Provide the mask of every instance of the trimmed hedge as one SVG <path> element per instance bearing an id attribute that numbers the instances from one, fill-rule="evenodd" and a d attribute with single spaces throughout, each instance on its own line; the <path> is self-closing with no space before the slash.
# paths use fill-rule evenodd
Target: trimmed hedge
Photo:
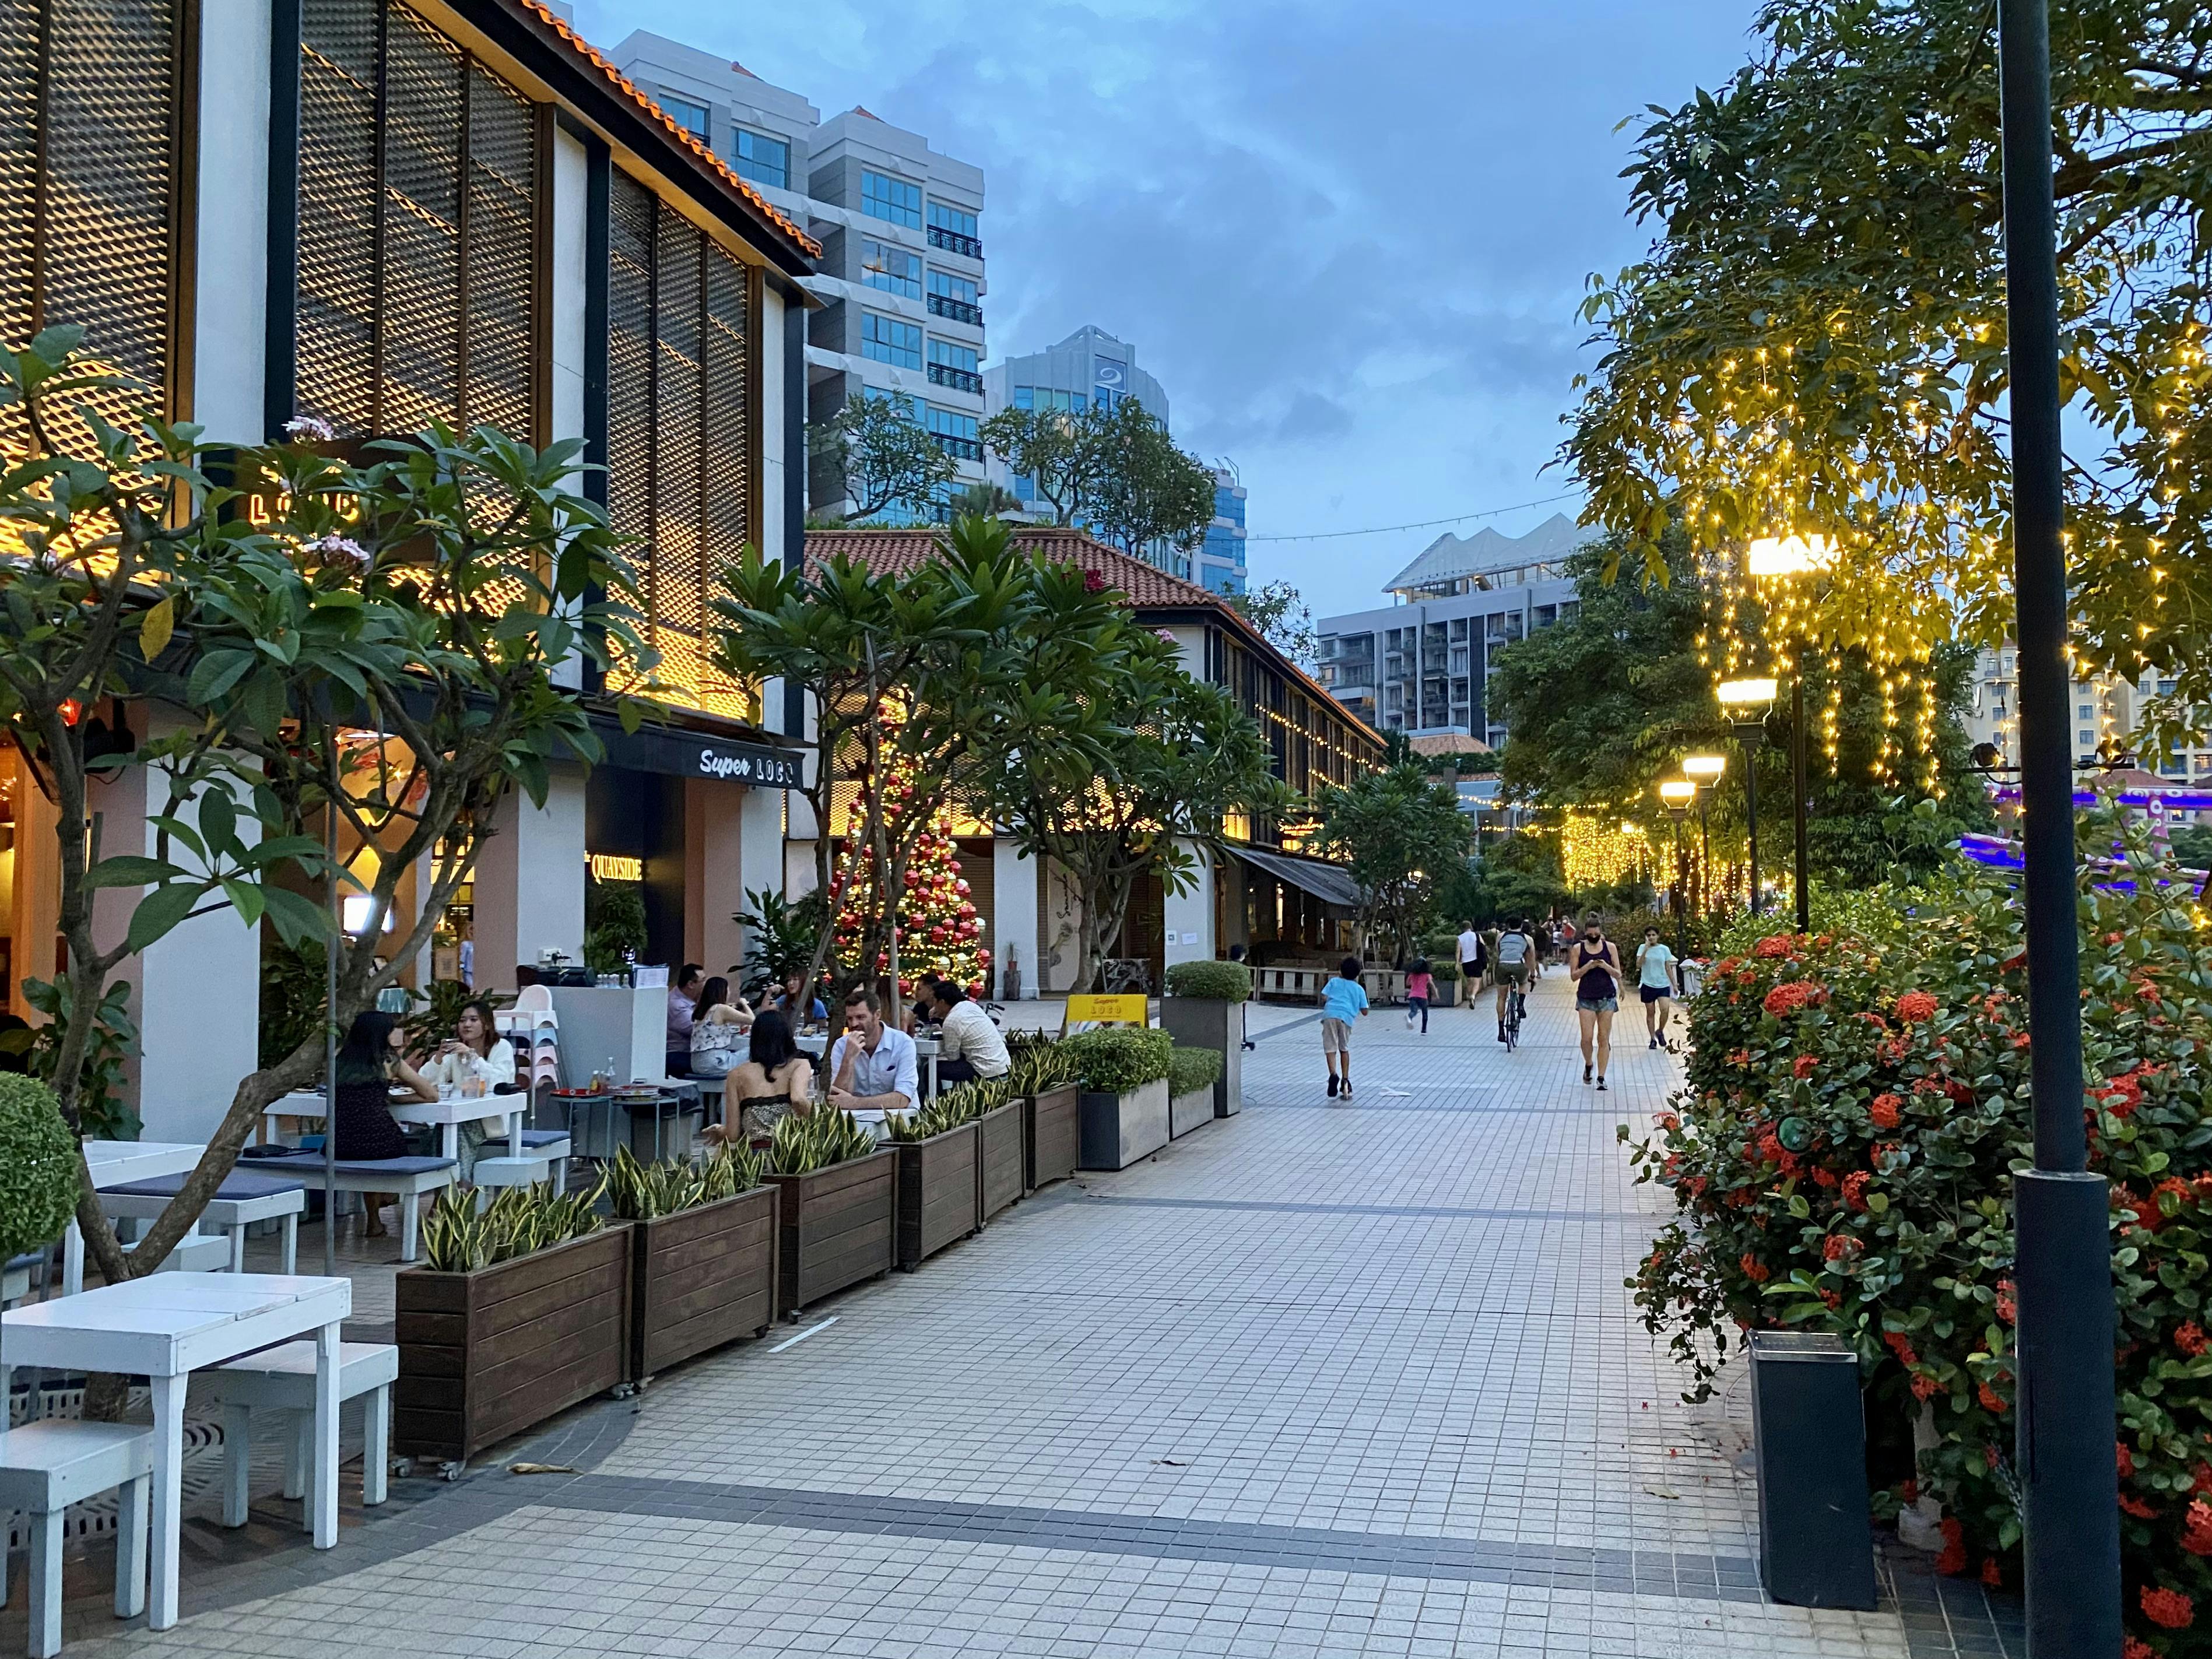
<path id="1" fill-rule="evenodd" d="M 1170 1075 L 1173 1047 L 1169 1033 L 1157 1029 L 1110 1028 L 1077 1034 L 1065 1039 L 1061 1046 L 1075 1061 L 1079 1087 L 1089 1092 L 1125 1094 Z"/>
<path id="2" fill-rule="evenodd" d="M 1219 1051 L 1210 1048 L 1176 1046 L 1170 1054 L 1170 1094 L 1176 1098 L 1212 1086 L 1220 1079 L 1224 1067 L 1224 1058 Z"/>
<path id="3" fill-rule="evenodd" d="M 1431 972 L 1433 978 L 1439 983 L 1456 983 L 1462 978 L 1457 963 L 1447 960 L 1431 962 Z"/>
<path id="4" fill-rule="evenodd" d="M 1252 992 L 1251 969 L 1243 963 L 1200 960 L 1175 963 L 1166 968 L 1165 986 L 1168 995 L 1200 1000 L 1214 1000 L 1241 1003 L 1250 999 Z"/>
<path id="5" fill-rule="evenodd" d="M 49 1243 L 64 1231 L 75 1212 L 79 1191 L 76 1139 L 60 1114 L 54 1093 L 45 1083 L 22 1074 L 0 1073 L 0 1261 Z"/>

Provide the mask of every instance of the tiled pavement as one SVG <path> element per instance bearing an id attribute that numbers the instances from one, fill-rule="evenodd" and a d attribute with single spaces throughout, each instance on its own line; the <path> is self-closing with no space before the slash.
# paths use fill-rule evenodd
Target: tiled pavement
<path id="1" fill-rule="evenodd" d="M 1973 1592 L 1899 1568 L 1877 1613 L 1820 1613 L 1766 1604 L 1758 1591 L 1740 1401 L 1691 1410 L 1621 1287 L 1662 1206 L 1629 1181 L 1615 1124 L 1642 1123 L 1674 1081 L 1673 1062 L 1647 1051 L 1633 1011 L 1606 1096 L 1583 1087 L 1561 987 L 1540 988 L 1521 1053 L 1500 1052 L 1486 1015 L 1439 1010 L 1425 1038 L 1382 1009 L 1358 1030 L 1356 1103 L 1328 1101 L 1310 1015 L 1255 1007 L 1243 1115 L 1203 1129 L 1138 1169 L 1049 1189 L 915 1274 L 865 1287 L 811 1315 L 804 1342 L 745 1345 L 662 1377 L 640 1400 L 590 1407 L 453 1486 L 400 1481 L 396 1503 L 321 1556 L 258 1527 L 249 1543 L 201 1528 L 187 1543 L 187 1620 L 159 1638 L 82 1613 L 75 1651 L 109 1655 L 1708 1655 L 1947 1656 L 2014 1651 Z M 510 1475 L 516 1456 L 574 1468 L 572 1475 Z M 0 1617 L 0 1644 L 20 1640 L 20 1615 Z"/>

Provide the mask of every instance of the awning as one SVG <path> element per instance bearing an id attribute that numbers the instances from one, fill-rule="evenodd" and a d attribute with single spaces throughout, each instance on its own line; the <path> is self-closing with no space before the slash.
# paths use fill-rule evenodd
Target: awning
<path id="1" fill-rule="evenodd" d="M 672 722 L 652 721 L 629 733 L 613 716 L 594 711 L 591 718 L 593 729 L 604 744 L 607 766 L 685 777 L 711 778 L 777 789 L 804 787 L 803 754 L 765 743 L 743 740 Z"/>
<path id="2" fill-rule="evenodd" d="M 1332 905 L 1357 910 L 1362 901 L 1358 885 L 1343 867 L 1328 863 L 1236 845 L 1228 850 L 1256 869 L 1287 883 Z"/>

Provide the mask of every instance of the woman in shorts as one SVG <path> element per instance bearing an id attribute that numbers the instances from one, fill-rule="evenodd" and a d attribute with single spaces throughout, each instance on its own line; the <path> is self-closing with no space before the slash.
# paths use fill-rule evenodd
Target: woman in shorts
<path id="1" fill-rule="evenodd" d="M 1594 1064 L 1597 1090 L 1607 1090 L 1606 1070 L 1609 1058 L 1611 1024 L 1619 1006 L 1619 988 L 1623 974 L 1617 946 L 1605 936 L 1601 922 L 1595 917 L 1587 920 L 1579 935 L 1568 948 L 1571 981 L 1575 988 L 1585 1085 L 1591 1082 Z"/>

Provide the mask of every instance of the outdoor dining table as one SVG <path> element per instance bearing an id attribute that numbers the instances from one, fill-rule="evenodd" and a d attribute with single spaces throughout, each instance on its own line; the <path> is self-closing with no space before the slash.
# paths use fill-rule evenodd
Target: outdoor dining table
<path id="1" fill-rule="evenodd" d="M 459 1127 L 464 1123 L 503 1120 L 510 1157 L 524 1156 L 520 1136 L 532 1100 L 529 1094 L 520 1093 L 423 1102 L 409 1092 L 395 1095 L 390 1109 L 394 1120 L 404 1123 L 436 1127 L 440 1133 L 440 1157 L 459 1161 Z M 319 1091 L 299 1091 L 278 1098 L 264 1109 L 264 1133 L 275 1138 L 275 1120 L 279 1117 L 321 1119 L 325 1115 L 325 1097 Z"/>
<path id="2" fill-rule="evenodd" d="M 156 1632 L 173 1626 L 178 1620 L 185 1408 L 189 1374 L 304 1335 L 314 1338 L 317 1358 L 311 1512 L 315 1548 L 328 1549 L 337 1542 L 338 1400 L 341 1326 L 352 1307 L 352 1284 L 343 1278 L 274 1275 L 161 1273 L 8 1311 L 0 1316 L 0 1400 L 6 1397 L 7 1366 L 148 1376 L 153 1395 L 154 1449 L 151 1504 L 152 1543 L 148 1625 Z"/>
<path id="3" fill-rule="evenodd" d="M 939 1091 L 938 1069 L 940 1047 L 937 1038 L 916 1036 L 915 1042 L 918 1058 L 927 1065 L 927 1096 L 933 1097 Z M 802 1035 L 795 1038 L 795 1044 L 799 1050 L 817 1060 L 823 1059 L 835 1038 L 840 1033 Z"/>
<path id="4" fill-rule="evenodd" d="M 82 1144 L 94 1189 L 188 1173 L 196 1167 L 206 1149 L 204 1145 L 88 1139 Z M 84 1250 L 82 1236 L 77 1222 L 72 1218 L 64 1234 L 63 1295 L 74 1297 L 83 1289 Z"/>

